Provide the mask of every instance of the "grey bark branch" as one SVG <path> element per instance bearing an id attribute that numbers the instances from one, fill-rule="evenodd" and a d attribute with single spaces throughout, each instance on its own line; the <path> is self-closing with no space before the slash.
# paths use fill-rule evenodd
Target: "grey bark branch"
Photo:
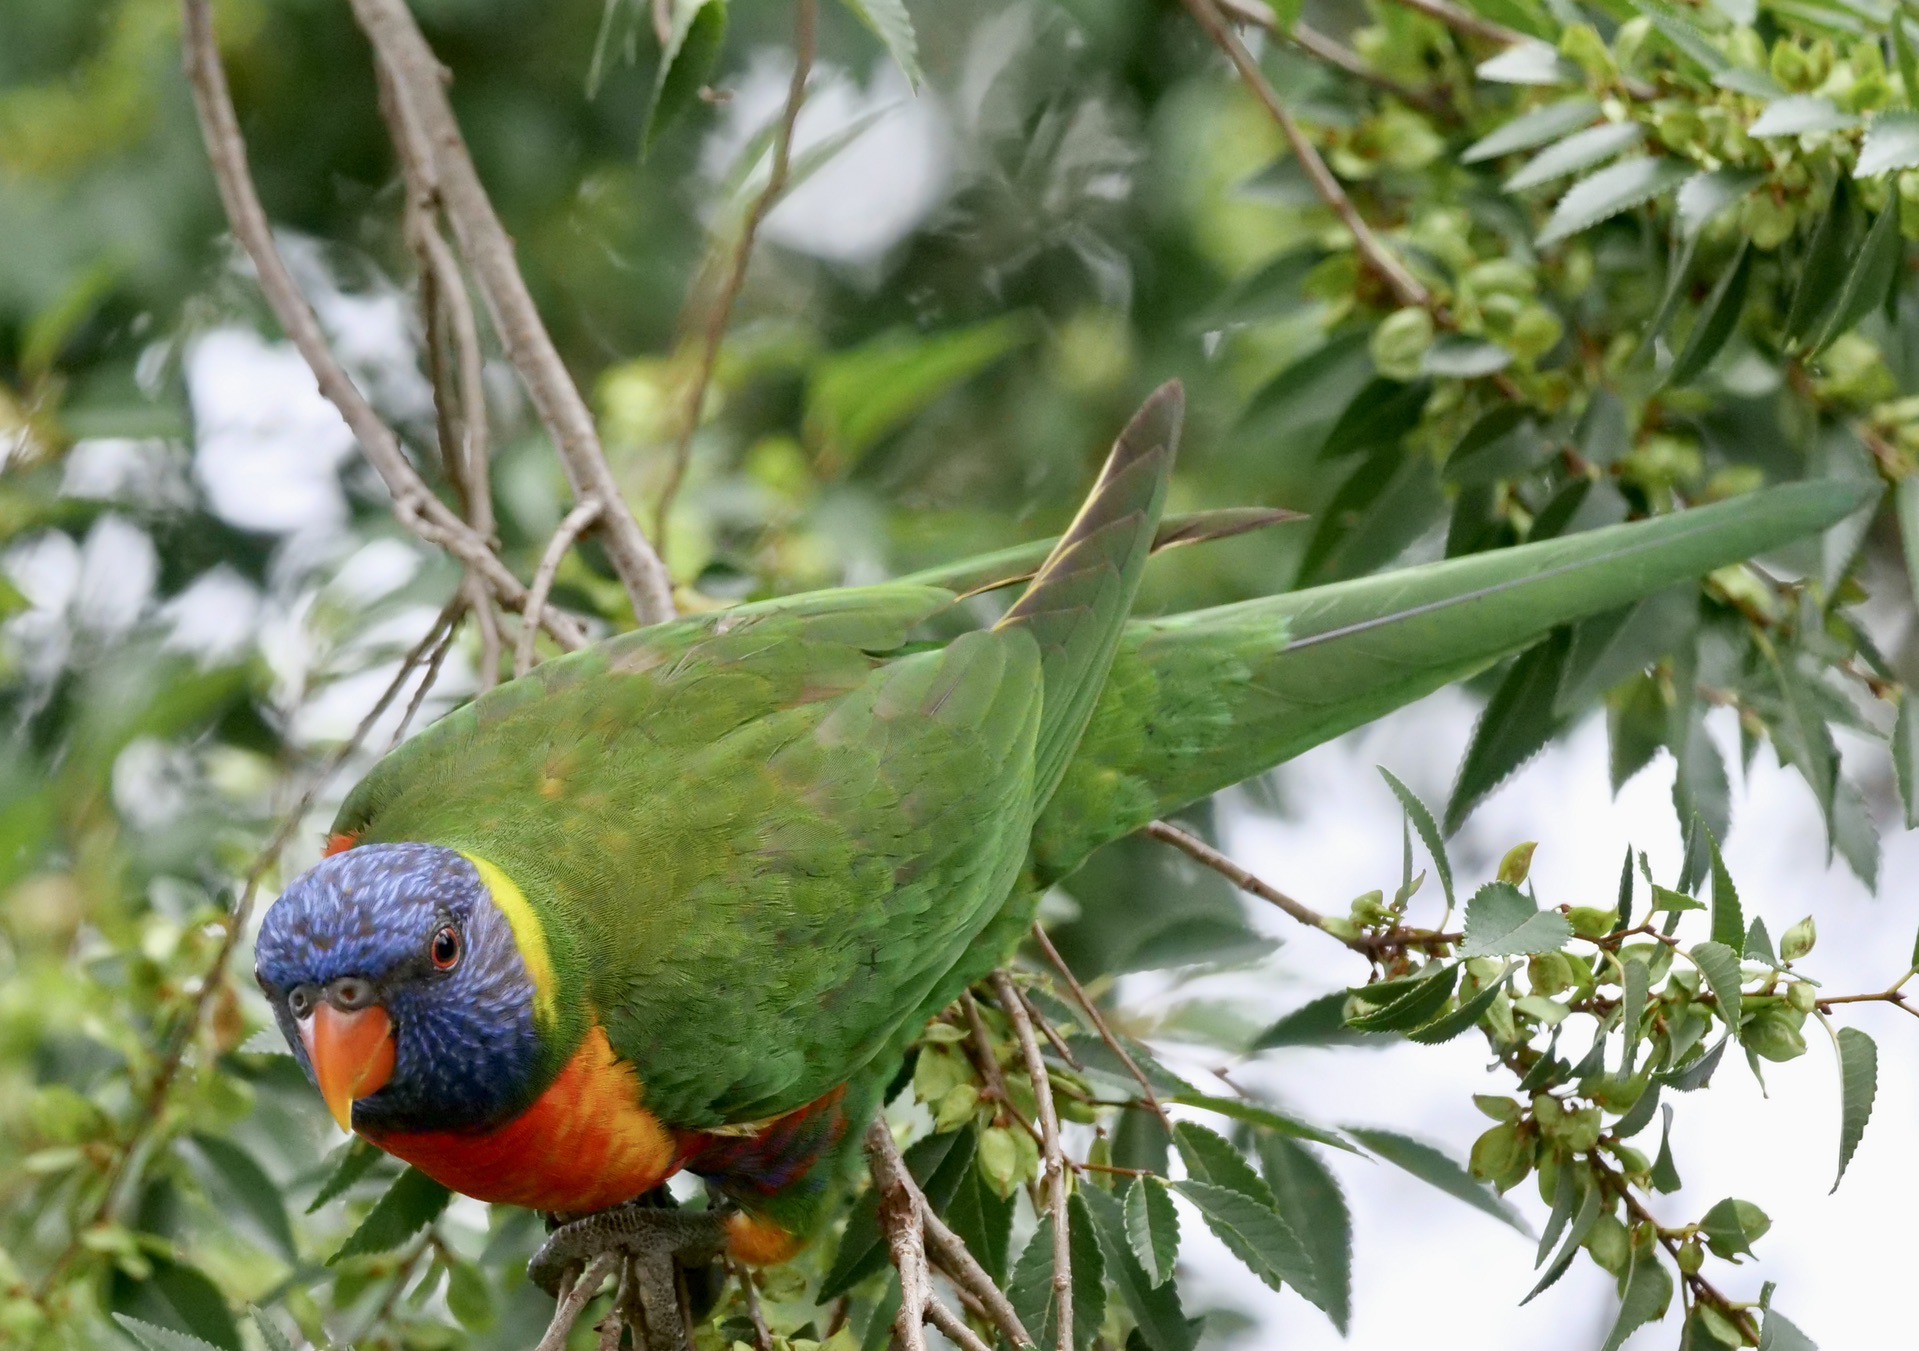
<path id="1" fill-rule="evenodd" d="M 564 1286 L 547 1330 L 534 1351 L 564 1351 L 572 1331 L 588 1304 L 622 1260 L 619 1253 L 606 1253 L 595 1258 L 571 1284 Z"/>
<path id="2" fill-rule="evenodd" d="M 598 499 L 588 498 L 576 505 L 562 521 L 549 542 L 536 571 L 528 596 L 525 615 L 515 652 L 514 673 L 516 679 L 527 674 L 533 666 L 539 618 L 544 611 L 558 569 L 566 554 L 589 527 L 603 515 L 603 505 Z"/>
<path id="3" fill-rule="evenodd" d="M 519 373 L 537 413 L 548 430 L 577 500 L 596 497 L 605 505 L 599 528 L 607 553 L 642 625 L 673 617 L 672 580 L 619 491 L 588 408 L 544 326 L 516 262 L 514 245 L 500 222 L 472 160 L 446 94 L 446 74 L 402 0 L 351 0 L 353 11 L 393 84 L 396 138 L 405 137 L 429 165 L 441 207 L 468 262 L 509 361 Z"/>
<path id="4" fill-rule="evenodd" d="M 1011 976 L 1002 969 L 993 976 L 1000 1003 L 1018 1037 L 1039 1110 L 1048 1201 L 1053 1224 L 1054 1259 L 1052 1284 L 1057 1327 L 1057 1351 L 1073 1351 L 1072 1269 L 1066 1169 L 1050 1081 L 1031 1021 Z"/>

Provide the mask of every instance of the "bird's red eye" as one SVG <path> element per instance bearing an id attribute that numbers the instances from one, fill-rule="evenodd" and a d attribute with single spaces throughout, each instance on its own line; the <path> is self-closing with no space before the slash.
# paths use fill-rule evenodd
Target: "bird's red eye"
<path id="1" fill-rule="evenodd" d="M 461 953 L 461 942 L 459 933 L 452 925 L 442 926 L 434 935 L 430 947 L 430 957 L 435 967 L 441 970 L 449 970 L 458 963 Z"/>

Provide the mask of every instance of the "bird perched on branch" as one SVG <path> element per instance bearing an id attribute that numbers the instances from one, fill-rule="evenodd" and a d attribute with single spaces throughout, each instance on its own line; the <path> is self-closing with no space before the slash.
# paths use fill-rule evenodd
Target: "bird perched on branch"
<path id="1" fill-rule="evenodd" d="M 453 713 L 385 758 L 343 805 L 329 856 L 292 884 L 263 920 L 257 973 L 284 1034 L 338 1122 L 460 1193 L 564 1217 L 533 1266 L 544 1284 L 608 1245 L 663 1262 L 725 1248 L 747 1263 L 783 1261 L 819 1227 L 901 1056 L 931 1017 L 1007 959 L 1032 920 L 1039 894 L 1099 846 L 1527 645 L 1557 625 L 1619 605 L 1831 523 L 1859 503 L 1848 486 L 1801 484 L 1666 518 L 1156 621 L 1129 618 L 1156 531 L 1180 427 L 1183 395 L 1168 385 L 1126 427 L 1080 514 L 1039 563 L 1019 551 L 890 584 L 794 596 L 647 627 L 550 662 Z M 941 644 L 921 637 L 931 622 L 955 623 L 960 595 L 1031 572 L 1026 590 L 998 622 Z M 697 1215 L 628 1206 L 682 1170 L 704 1177 L 717 1203 Z"/>

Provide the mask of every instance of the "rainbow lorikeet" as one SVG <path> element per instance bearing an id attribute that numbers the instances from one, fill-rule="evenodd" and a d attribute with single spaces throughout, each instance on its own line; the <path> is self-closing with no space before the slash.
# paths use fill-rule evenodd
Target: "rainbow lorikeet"
<path id="1" fill-rule="evenodd" d="M 1669 517 L 1156 621 L 1128 618 L 1164 498 L 1183 406 L 1176 384 L 1156 393 L 1122 435 L 1087 503 L 1003 619 L 941 644 L 915 635 L 966 616 L 960 596 L 1036 561 L 1020 551 L 894 583 L 795 596 L 659 624 L 552 661 L 453 713 L 385 758 L 343 804 L 331 855 L 295 881 L 266 915 L 257 945 L 257 975 L 288 1041 L 340 1124 L 463 1194 L 574 1217 L 619 1207 L 689 1169 L 725 1199 L 712 1213 L 734 1255 L 750 1262 L 782 1261 L 812 1232 L 904 1051 L 932 1016 L 1008 957 L 1031 922 L 1040 892 L 1102 844 L 1528 645 L 1557 625 L 1605 611 L 1832 523 L 1864 501 L 1847 484 L 1794 485 Z"/>

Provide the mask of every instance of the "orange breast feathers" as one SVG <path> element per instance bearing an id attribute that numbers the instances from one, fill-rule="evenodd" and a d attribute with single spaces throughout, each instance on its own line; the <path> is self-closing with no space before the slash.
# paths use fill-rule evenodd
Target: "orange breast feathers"
<path id="1" fill-rule="evenodd" d="M 616 1057 L 601 1027 L 594 1025 L 560 1076 L 532 1105 L 514 1119 L 484 1135 L 454 1132 L 365 1133 L 371 1142 L 457 1192 L 482 1200 L 559 1213 L 584 1213 L 622 1204 L 656 1187 L 680 1167 L 681 1151 L 674 1134 L 641 1105 L 643 1093 L 634 1068 Z"/>

